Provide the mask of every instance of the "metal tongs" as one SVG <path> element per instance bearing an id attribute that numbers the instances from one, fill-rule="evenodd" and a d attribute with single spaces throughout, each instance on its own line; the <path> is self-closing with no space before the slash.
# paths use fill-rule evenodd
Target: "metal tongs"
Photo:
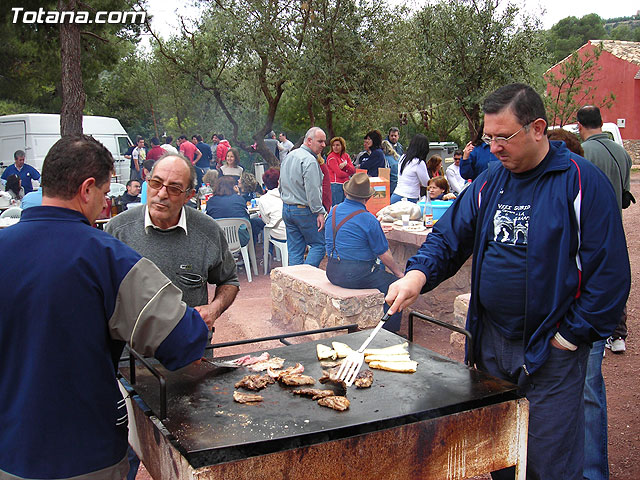
<path id="1" fill-rule="evenodd" d="M 346 357 L 337 373 L 338 379 L 344 381 L 347 387 L 351 386 L 355 380 L 362 366 L 364 359 L 364 351 L 375 336 L 389 318 L 389 314 L 385 313 L 381 320 L 361 346 L 357 351 L 351 353 Z"/>

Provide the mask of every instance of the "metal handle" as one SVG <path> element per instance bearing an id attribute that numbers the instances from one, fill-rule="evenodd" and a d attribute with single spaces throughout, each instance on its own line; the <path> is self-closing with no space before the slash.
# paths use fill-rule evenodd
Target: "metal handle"
<path id="1" fill-rule="evenodd" d="M 136 381 L 135 376 L 135 359 L 139 360 L 158 380 L 160 389 L 160 419 L 163 420 L 167 418 L 167 404 L 166 381 L 165 377 L 158 371 L 141 355 L 129 346 L 127 346 L 130 353 L 130 372 L 131 384 L 135 385 Z"/>
<path id="2" fill-rule="evenodd" d="M 385 323 L 389 318 L 389 314 L 385 313 L 384 315 L 372 332 L 364 342 L 360 348 L 359 347 L 358 353 L 363 353 L 366 348 Z"/>
<path id="3" fill-rule="evenodd" d="M 467 340 L 466 362 L 469 366 L 473 367 L 475 363 L 473 344 L 473 339 L 471 333 L 467 330 L 436 319 L 418 312 L 412 311 L 409 315 L 409 341 L 413 343 L 413 319 L 416 317 L 446 328 L 466 336 Z"/>

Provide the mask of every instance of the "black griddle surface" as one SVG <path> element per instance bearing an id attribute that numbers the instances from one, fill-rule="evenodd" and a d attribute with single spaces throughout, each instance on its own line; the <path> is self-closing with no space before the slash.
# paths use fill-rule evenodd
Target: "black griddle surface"
<path id="1" fill-rule="evenodd" d="M 192 365 L 171 373 L 158 364 L 156 368 L 167 377 L 167 418 L 162 421 L 174 444 L 189 461 L 194 468 L 351 436 L 468 410 L 517 398 L 516 386 L 487 375 L 415 344 L 409 344 L 409 352 L 412 359 L 418 362 L 417 372 L 409 375 L 372 369 L 375 381 L 370 389 L 349 388 L 346 394 L 351 403 L 349 410 L 339 412 L 320 406 L 310 398 L 294 395 L 289 391 L 295 388 L 273 384 L 258 392 L 236 389 L 246 393 L 260 393 L 265 401 L 252 405 L 240 404 L 233 401 L 234 384 L 245 375 L 254 373 L 245 368 L 231 369 L 216 368 L 208 364 Z M 285 358 L 285 367 L 303 363 L 306 374 L 318 380 L 323 372 L 316 355 L 316 343 L 330 345 L 332 340 L 345 343 L 356 350 L 371 332 L 364 331 L 327 339 L 267 350 L 271 355 Z M 137 382 L 133 387 L 155 416 L 159 414 L 159 389 L 157 380 L 142 365 L 136 367 Z M 403 338 L 381 329 L 369 348 L 380 348 L 404 342 Z M 129 380 L 129 368 L 120 368 L 123 375 Z M 315 388 L 329 388 L 316 382 Z"/>

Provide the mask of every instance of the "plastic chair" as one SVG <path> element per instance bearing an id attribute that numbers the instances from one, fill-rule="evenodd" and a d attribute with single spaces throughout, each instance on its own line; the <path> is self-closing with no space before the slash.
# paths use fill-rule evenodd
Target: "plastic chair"
<path id="1" fill-rule="evenodd" d="M 122 184 L 114 182 L 110 184 L 110 192 L 107 194 L 111 197 L 115 198 L 120 196 L 124 193 L 126 192 L 126 186 Z"/>
<path id="2" fill-rule="evenodd" d="M 265 227 L 263 231 L 264 239 L 264 274 L 267 275 L 269 271 L 269 263 L 268 259 L 269 247 L 270 242 L 276 249 L 276 251 L 280 253 L 282 261 L 282 266 L 287 268 L 288 264 L 288 252 L 287 245 L 286 241 L 279 241 L 275 239 L 271 238 L 271 231 L 277 227 L 277 223 L 275 227 Z"/>
<path id="3" fill-rule="evenodd" d="M 251 267 L 257 277 L 258 271 L 251 225 L 249 219 L 239 218 L 227 218 L 225 219 L 215 219 L 216 221 L 223 230 L 229 249 L 232 254 L 240 251 L 245 265 L 245 269 L 247 274 L 248 282 L 252 282 Z M 246 225 L 249 235 L 249 243 L 243 247 L 241 246 L 238 234 L 238 230 L 241 225 Z"/>
<path id="4" fill-rule="evenodd" d="M 21 217 L 22 209 L 19 207 L 13 206 L 15 207 L 10 207 L 0 214 L 0 218 L 19 218 Z"/>

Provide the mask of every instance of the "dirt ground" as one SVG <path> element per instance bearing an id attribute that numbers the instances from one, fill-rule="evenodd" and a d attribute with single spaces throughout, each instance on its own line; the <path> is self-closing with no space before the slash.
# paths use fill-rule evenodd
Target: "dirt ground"
<path id="1" fill-rule="evenodd" d="M 632 174 L 631 190 L 639 203 L 622 212 L 632 270 L 632 286 L 627 306 L 628 312 L 628 332 L 627 351 L 623 354 L 612 354 L 608 349 L 603 362 L 603 371 L 606 383 L 608 407 L 610 476 L 611 480 L 636 480 L 640 478 L 640 422 L 636 422 L 640 400 L 640 377 L 635 369 L 640 363 L 640 351 L 638 335 L 640 331 L 640 297 L 638 293 L 640 286 L 640 170 Z M 272 323 L 270 316 L 270 286 L 269 277 L 262 275 L 262 266 L 260 266 L 260 274 L 251 284 L 247 283 L 244 271 L 240 271 L 241 291 L 233 305 L 216 323 L 216 343 L 242 338 L 254 338 L 288 331 L 285 326 Z M 457 360 L 462 361 L 463 351 L 450 346 L 448 331 L 435 326 L 419 323 L 414 328 L 415 342 Z M 219 354 L 228 355 L 280 346 L 272 342 L 248 347 L 235 347 Z M 136 480 L 151 480 L 148 472 L 141 466 Z M 261 248 L 256 253 L 259 259 L 262 254 Z M 406 324 L 401 331 L 406 333 Z"/>

